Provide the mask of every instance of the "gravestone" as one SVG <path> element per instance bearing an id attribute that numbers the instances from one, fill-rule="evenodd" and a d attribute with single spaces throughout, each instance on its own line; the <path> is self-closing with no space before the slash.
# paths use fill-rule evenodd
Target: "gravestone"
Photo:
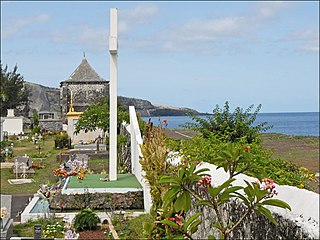
<path id="1" fill-rule="evenodd" d="M 34 239 L 41 239 L 42 237 L 42 226 L 40 224 L 36 224 L 35 226 L 34 224 Z"/>
<path id="2" fill-rule="evenodd" d="M 28 170 L 32 168 L 32 159 L 30 157 L 22 156 L 17 156 L 15 159 L 17 160 L 18 164 L 25 163 L 27 167 Z"/>
<path id="3" fill-rule="evenodd" d="M 21 178 L 26 178 L 27 176 L 27 174 L 34 174 L 35 172 L 33 168 L 32 170 L 32 159 L 28 157 L 24 156 L 17 156 L 14 163 L 18 165 L 13 166 L 13 170 L 14 174 L 21 174 Z"/>
<path id="4" fill-rule="evenodd" d="M 5 211 L 7 213 L 1 218 L 0 229 L 1 234 L 0 237 L 2 239 L 10 239 L 13 233 L 13 220 L 11 217 L 11 210 L 12 196 L 10 195 L 1 195 L 1 212 Z"/>
<path id="5" fill-rule="evenodd" d="M 87 154 L 74 154 L 76 155 L 76 159 L 87 165 L 88 164 L 88 160 L 89 158 Z"/>

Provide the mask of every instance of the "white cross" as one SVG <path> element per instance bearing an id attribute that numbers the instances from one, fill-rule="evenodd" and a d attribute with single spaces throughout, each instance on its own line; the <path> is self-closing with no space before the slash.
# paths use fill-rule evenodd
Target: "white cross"
<path id="1" fill-rule="evenodd" d="M 109 41 L 110 63 L 110 125 L 109 158 L 109 181 L 113 181 L 117 180 L 117 72 L 118 50 L 118 43 L 117 41 L 118 33 L 117 8 L 110 8 L 110 32 Z"/>

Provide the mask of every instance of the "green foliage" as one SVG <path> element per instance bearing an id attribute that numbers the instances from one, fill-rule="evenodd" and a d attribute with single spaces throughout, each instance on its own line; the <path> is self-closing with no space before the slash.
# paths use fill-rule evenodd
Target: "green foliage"
<path id="1" fill-rule="evenodd" d="M 11 158 L 13 156 L 13 152 L 11 146 L 12 142 L 6 141 L 0 141 L 0 162 L 1 162 L 5 161 L 6 157 Z M 7 156 L 6 155 L 6 148 L 8 149 Z"/>
<path id="2" fill-rule="evenodd" d="M 148 229 L 153 224 L 154 220 L 154 216 L 150 214 L 144 214 L 129 220 L 128 224 L 128 228 L 129 232 L 128 235 L 129 235 L 128 239 L 140 239 L 147 238 L 149 235 L 146 231 L 145 229 Z"/>
<path id="3" fill-rule="evenodd" d="M 272 126 L 266 126 L 268 123 L 264 122 L 255 126 L 253 124 L 256 119 L 257 115 L 261 108 L 261 103 L 253 113 L 249 113 L 252 111 L 254 105 L 249 106 L 245 111 L 241 108 L 237 107 L 234 112 L 230 113 L 229 104 L 227 100 L 222 110 L 217 104 L 213 111 L 213 115 L 209 115 L 204 119 L 198 116 L 193 116 L 192 118 L 197 123 L 187 123 L 185 127 L 193 129 L 198 131 L 202 133 L 205 138 L 209 137 L 213 134 L 219 139 L 223 141 L 228 141 L 235 142 L 245 138 L 248 144 L 260 140 L 258 133 L 264 131 L 268 130 Z"/>
<path id="4" fill-rule="evenodd" d="M 74 219 L 74 228 L 77 230 L 93 230 L 97 228 L 98 224 L 99 222 L 100 224 L 100 219 L 95 212 L 93 212 L 90 208 L 86 208 L 82 210 L 81 211 L 81 212 L 76 215 Z"/>
<path id="5" fill-rule="evenodd" d="M 235 176 L 240 173 L 244 173 L 251 176 L 256 177 L 260 179 L 268 177 L 272 178 L 275 182 L 281 185 L 288 185 L 300 187 L 303 186 L 308 189 L 312 189 L 308 181 L 313 179 L 310 173 L 306 173 L 300 170 L 299 166 L 292 162 L 281 159 L 273 159 L 270 152 L 262 147 L 259 143 L 253 143 L 249 144 L 241 142 L 222 142 L 213 136 L 204 139 L 202 136 L 196 136 L 191 139 L 185 140 L 181 146 L 184 155 L 201 162 L 208 162 L 225 169 L 229 168 L 230 170 L 231 177 Z"/>
<path id="6" fill-rule="evenodd" d="M 85 132 L 94 131 L 99 128 L 106 132 L 109 130 L 110 113 L 109 112 L 109 99 L 107 98 L 101 98 L 95 103 L 89 106 L 83 113 L 79 119 L 76 125 L 75 132 L 76 134 L 80 132 L 82 130 Z M 118 104 L 117 115 L 118 113 L 117 121 L 118 127 L 124 121 L 129 122 L 129 114 L 127 110 L 122 106 Z"/>
<path id="7" fill-rule="evenodd" d="M 250 183 L 246 181 L 247 187 L 231 185 L 236 180 L 230 177 L 227 181 L 218 186 L 214 187 L 211 184 L 211 176 L 204 174 L 209 170 L 205 168 L 196 168 L 198 164 L 187 161 L 179 166 L 175 176 L 163 176 L 158 182 L 169 186 L 168 190 L 164 196 L 163 207 L 166 208 L 173 206 L 174 213 L 179 214 L 180 218 L 172 217 L 167 217 L 156 222 L 153 233 L 175 238 L 186 237 L 191 239 L 191 235 L 198 230 L 197 228 L 201 221 L 196 219 L 203 213 L 198 213 L 192 216 L 186 221 L 181 214 L 187 212 L 191 206 L 191 196 L 196 200 L 196 206 L 205 206 L 212 209 L 215 213 L 217 217 L 217 221 L 213 223 L 213 227 L 217 228 L 220 232 L 222 238 L 228 238 L 230 233 L 240 224 L 249 213 L 253 211 L 266 217 L 273 223 L 277 224 L 271 213 L 268 209 L 263 206 L 268 205 L 274 206 L 291 210 L 290 206 L 286 203 L 277 199 L 271 199 L 277 192 L 274 190 L 275 186 L 271 179 L 264 179 L 262 184 L 258 183 Z M 247 207 L 246 211 L 235 223 L 231 222 L 228 225 L 223 218 L 219 208 L 217 207 L 228 202 L 233 198 L 239 198 Z M 230 171 L 230 165 L 227 165 L 226 170 Z M 193 190 L 198 186 L 198 191 Z M 162 225 L 156 225 L 160 222 Z M 243 193 L 238 191 L 243 190 Z"/>
<path id="8" fill-rule="evenodd" d="M 149 183 L 151 188 L 150 192 L 152 197 L 153 205 L 152 210 L 155 211 L 162 206 L 162 195 L 165 191 L 167 187 L 163 186 L 158 183 L 161 177 L 167 173 L 169 167 L 166 161 L 167 157 L 167 149 L 164 143 L 165 137 L 160 127 L 154 128 L 149 130 L 148 136 L 145 140 L 143 145 L 141 147 L 143 157 L 140 161 L 142 166 L 142 170 L 146 173 L 145 177 Z"/>
<path id="9" fill-rule="evenodd" d="M 18 69 L 17 64 L 14 68 L 13 71 L 8 71 L 8 67 L 7 65 L 3 68 L 2 63 L 1 66 L 1 71 L 0 92 L 0 96 L 1 104 L 0 103 L 1 110 L 1 116 L 6 116 L 7 110 L 8 109 L 14 109 L 19 106 L 24 106 L 22 105 L 28 106 L 28 98 L 30 95 L 30 91 L 24 85 L 24 80 L 23 76 L 19 73 L 17 71 Z"/>
<path id="10" fill-rule="evenodd" d="M 17 235 L 19 237 L 28 237 L 33 236 L 34 232 L 34 225 L 39 224 L 42 226 L 42 231 L 43 229 L 42 236 L 44 238 L 63 238 L 64 236 L 63 230 L 64 231 L 65 230 L 63 221 L 52 218 L 40 218 L 34 221 L 30 220 L 27 222 L 22 224 L 18 224 L 13 226 L 13 233 Z M 55 230 L 57 231 L 52 231 Z"/>
<path id="11" fill-rule="evenodd" d="M 34 127 L 39 125 L 39 118 L 38 113 L 36 109 L 33 109 L 32 112 L 32 122 Z"/>
<path id="12" fill-rule="evenodd" d="M 49 222 L 43 226 L 42 227 L 42 237 L 45 238 L 60 238 L 64 237 L 64 233 L 65 229 L 64 222 L 60 220 L 61 221 L 57 221 L 54 219 L 52 219 L 51 222 Z"/>
<path id="13" fill-rule="evenodd" d="M 33 126 L 32 132 L 33 134 L 38 133 L 40 133 L 41 128 L 39 127 L 41 126 Z"/>
<path id="14" fill-rule="evenodd" d="M 152 190 L 156 187 L 157 192 L 153 196 L 153 200 L 156 204 L 157 214 L 156 220 L 153 226 L 149 228 L 149 233 L 152 238 L 166 238 L 170 239 L 185 238 L 192 239 L 192 234 L 196 232 L 201 221 L 199 218 L 202 213 L 197 213 L 193 215 L 187 220 L 184 215 L 191 209 L 191 198 L 196 201 L 195 206 L 205 206 L 212 209 L 215 212 L 217 219 L 212 226 L 219 230 L 222 238 L 229 238 L 232 231 L 244 220 L 247 215 L 253 211 L 264 216 L 269 219 L 272 223 L 277 224 L 271 213 L 264 205 L 270 205 L 291 210 L 288 204 L 280 200 L 270 199 L 276 194 L 274 182 L 270 179 L 263 179 L 261 183 L 252 183 L 246 182 L 247 187 L 237 186 L 233 186 L 234 177 L 241 172 L 246 172 L 250 170 L 256 171 L 259 166 L 256 159 L 262 160 L 264 156 L 259 144 L 255 142 L 248 144 L 246 139 L 243 137 L 237 141 L 224 141 L 212 134 L 206 138 L 199 137 L 186 141 L 187 145 L 183 143 L 183 150 L 179 152 L 188 157 L 181 160 L 180 164 L 175 168 L 170 171 L 162 172 L 158 170 L 163 168 L 152 165 L 155 162 L 160 162 L 162 165 L 166 163 L 166 149 L 164 137 L 158 134 L 161 130 L 161 125 L 156 132 L 147 132 L 147 143 L 143 147 L 143 155 L 148 157 L 148 162 L 141 162 L 144 166 L 144 170 Z M 212 161 L 229 173 L 229 179 L 220 185 L 213 187 L 211 184 L 211 177 L 208 173 L 209 169 L 199 167 L 199 161 L 211 156 Z M 220 206 L 229 202 L 232 199 L 241 199 L 247 207 L 245 213 L 234 222 L 226 223 L 222 215 Z M 162 202 L 158 200 L 161 197 Z M 161 188 L 161 185 L 166 186 Z M 197 161 L 190 161 L 196 159 Z"/>
<path id="15" fill-rule="evenodd" d="M 56 136 L 55 141 L 55 147 L 56 149 L 71 148 L 70 144 L 70 140 L 68 134 L 64 132 L 61 132 L 60 134 Z"/>

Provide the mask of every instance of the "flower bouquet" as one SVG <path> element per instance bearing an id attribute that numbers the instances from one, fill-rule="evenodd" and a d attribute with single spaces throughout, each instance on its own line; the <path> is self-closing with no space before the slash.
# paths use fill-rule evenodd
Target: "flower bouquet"
<path id="1" fill-rule="evenodd" d="M 59 168 L 57 169 L 55 169 L 54 172 L 54 176 L 57 176 L 65 178 L 67 177 L 67 171 L 63 169 Z"/>

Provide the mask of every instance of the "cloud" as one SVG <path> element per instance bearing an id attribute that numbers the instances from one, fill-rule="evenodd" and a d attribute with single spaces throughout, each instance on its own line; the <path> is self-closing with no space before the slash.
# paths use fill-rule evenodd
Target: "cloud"
<path id="1" fill-rule="evenodd" d="M 316 30 L 312 29 L 306 29 L 308 28 L 304 29 L 301 29 L 294 32 L 286 38 L 287 41 L 296 42 L 298 45 L 297 50 L 301 52 L 312 53 L 319 53 L 319 34 Z"/>
<path id="2" fill-rule="evenodd" d="M 282 11 L 293 5 L 287 2 L 266 2 L 262 3 L 254 3 L 247 12 L 240 14 L 227 16 L 216 18 L 206 18 L 205 16 L 187 21 L 183 23 L 174 25 L 170 28 L 163 29 L 143 40 L 143 42 L 137 42 L 135 46 L 139 48 L 146 48 L 149 52 L 152 48 L 158 51 L 171 52 L 193 52 L 199 54 L 220 54 L 222 51 L 234 54 L 248 50 L 248 45 L 259 42 L 258 31 L 265 28 L 272 26 L 274 20 L 281 15 Z"/>
<path id="3" fill-rule="evenodd" d="M 11 21 L 5 24 L 6 25 L 2 24 L 3 27 L 1 35 L 1 38 L 6 39 L 13 37 L 22 30 L 22 29 L 27 27 L 27 26 L 45 23 L 49 21 L 51 18 L 51 16 L 47 14 L 41 14 L 28 18 L 23 18 L 11 19 Z"/>
<path id="4" fill-rule="evenodd" d="M 144 24 L 150 23 L 150 19 L 155 16 L 158 12 L 159 10 L 158 6 L 154 5 L 141 5 L 139 6 L 134 7 L 136 8 L 129 9 L 119 10 L 119 24 L 118 26 L 119 34 L 125 34 L 131 31 L 139 25 Z"/>
<path id="5" fill-rule="evenodd" d="M 47 39 L 53 42 L 65 44 L 77 45 L 81 46 L 87 50 L 98 51 L 103 51 L 107 50 L 108 42 L 108 31 L 104 28 L 95 28 L 87 24 L 82 26 L 69 26 L 63 29 L 57 29 L 49 31 L 48 30 L 42 31 L 35 31 L 28 33 L 29 37 L 34 37 Z"/>
<path id="6" fill-rule="evenodd" d="M 293 3 L 292 2 L 284 1 L 271 1 L 267 2 L 258 2 L 254 4 L 253 10 L 255 13 L 257 18 L 264 19 L 270 19 L 275 17 L 282 11 L 293 5 Z"/>
<path id="7" fill-rule="evenodd" d="M 84 44 L 93 50 L 106 50 L 108 46 L 108 34 L 105 28 L 93 28 L 88 25 L 86 25 L 80 30 L 79 34 L 79 38 L 78 38 L 80 43 Z"/>

